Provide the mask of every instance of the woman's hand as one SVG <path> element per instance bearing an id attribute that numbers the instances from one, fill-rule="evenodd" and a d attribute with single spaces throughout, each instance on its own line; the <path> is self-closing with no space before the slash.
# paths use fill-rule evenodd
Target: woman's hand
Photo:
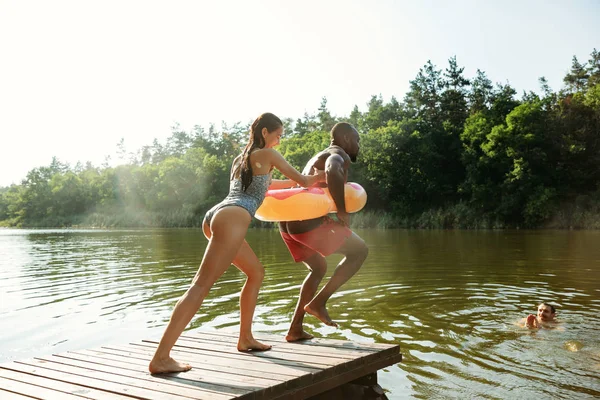
<path id="1" fill-rule="evenodd" d="M 325 170 L 320 170 L 316 168 L 313 167 L 313 175 L 316 175 L 318 178 L 317 182 L 322 182 L 326 181 L 326 175 Z"/>
<path id="2" fill-rule="evenodd" d="M 304 187 L 310 187 L 320 182 L 325 182 L 326 180 L 326 175 L 324 170 L 318 170 L 314 168 L 313 169 L 313 174 L 309 175 L 302 175 L 304 178 L 304 182 L 300 184 Z"/>

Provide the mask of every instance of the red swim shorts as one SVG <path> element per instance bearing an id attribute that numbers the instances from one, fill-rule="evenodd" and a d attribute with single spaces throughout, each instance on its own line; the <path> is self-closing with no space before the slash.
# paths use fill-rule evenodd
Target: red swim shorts
<path id="1" fill-rule="evenodd" d="M 352 235 L 352 231 L 345 226 L 331 219 L 327 219 L 322 225 L 308 232 L 296 234 L 290 234 L 280 231 L 281 235 L 291 254 L 295 262 L 300 262 L 307 259 L 316 253 L 318 253 L 325 257 L 334 253 L 343 245 L 346 239 Z"/>

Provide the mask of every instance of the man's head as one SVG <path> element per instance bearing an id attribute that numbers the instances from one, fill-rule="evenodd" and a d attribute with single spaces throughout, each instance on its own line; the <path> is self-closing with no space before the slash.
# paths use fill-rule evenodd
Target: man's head
<path id="1" fill-rule="evenodd" d="M 550 304 L 546 303 L 543 302 L 538 305 L 538 309 L 537 314 L 538 318 L 542 320 L 543 321 L 550 321 L 554 320 L 556 314 L 556 310 L 554 306 Z"/>
<path id="2" fill-rule="evenodd" d="M 360 147 L 359 143 L 360 139 L 358 132 L 351 124 L 344 122 L 340 122 L 333 127 L 330 134 L 331 136 L 331 143 L 340 147 L 348 154 L 352 162 L 356 162 Z"/>

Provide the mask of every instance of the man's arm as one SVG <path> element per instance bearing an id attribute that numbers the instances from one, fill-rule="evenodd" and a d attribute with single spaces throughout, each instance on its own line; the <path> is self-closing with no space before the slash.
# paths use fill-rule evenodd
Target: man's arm
<path id="1" fill-rule="evenodd" d="M 339 221 L 346 225 L 349 225 L 349 217 L 346 211 L 344 192 L 344 186 L 346 182 L 347 175 L 346 162 L 342 156 L 338 154 L 333 154 L 328 157 L 325 164 L 326 182 L 331 196 L 337 208 L 337 217 Z"/>

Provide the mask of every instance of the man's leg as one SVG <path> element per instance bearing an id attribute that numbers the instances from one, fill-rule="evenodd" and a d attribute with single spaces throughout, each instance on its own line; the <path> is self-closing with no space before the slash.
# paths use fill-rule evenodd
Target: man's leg
<path id="1" fill-rule="evenodd" d="M 315 295 L 319 285 L 326 273 L 327 265 L 325 258 L 316 252 L 315 254 L 303 262 L 309 270 L 309 272 L 302 285 L 300 291 L 300 295 L 286 339 L 288 342 L 311 339 L 314 337 L 303 329 L 303 323 L 305 312 L 304 308 Z"/>
<path id="2" fill-rule="evenodd" d="M 332 276 L 327 283 L 311 301 L 305 306 L 304 310 L 318 318 L 327 325 L 334 326 L 338 325 L 330 319 L 326 308 L 326 304 L 331 295 L 336 291 L 354 275 L 361 267 L 368 254 L 368 248 L 362 239 L 353 231 L 351 236 L 347 238 L 345 242 L 335 253 L 342 254 L 345 256 L 343 260 L 337 266 Z"/>

